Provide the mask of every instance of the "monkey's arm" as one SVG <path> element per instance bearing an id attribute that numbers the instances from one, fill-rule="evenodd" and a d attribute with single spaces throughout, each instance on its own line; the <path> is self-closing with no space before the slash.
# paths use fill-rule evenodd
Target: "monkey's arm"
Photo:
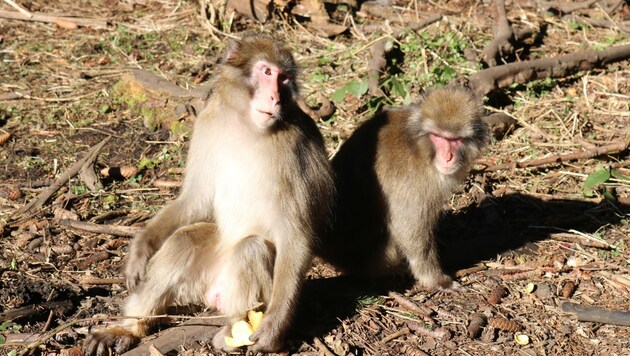
<path id="1" fill-rule="evenodd" d="M 125 268 L 125 273 L 126 283 L 129 290 L 133 291 L 141 279 L 144 277 L 146 265 L 148 261 L 162 245 L 167 238 L 176 230 L 180 227 L 191 223 L 196 222 L 193 215 L 188 213 L 191 208 L 186 206 L 186 199 L 179 198 L 167 205 L 154 217 L 148 223 L 145 228 L 134 237 L 131 242 Z"/>

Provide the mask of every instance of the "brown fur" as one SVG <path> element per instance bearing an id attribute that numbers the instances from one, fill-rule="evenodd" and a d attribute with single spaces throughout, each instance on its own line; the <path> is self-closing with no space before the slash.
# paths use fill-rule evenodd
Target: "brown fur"
<path id="1" fill-rule="evenodd" d="M 270 39 L 262 37 L 249 37 L 235 43 L 228 49 L 216 81 L 212 98 L 195 123 L 182 190 L 178 198 L 163 208 L 132 241 L 126 268 L 127 284 L 132 291 L 125 309 L 125 315 L 137 316 L 161 314 L 169 304 L 207 304 L 209 291 L 220 290 L 222 311 L 233 320 L 242 318 L 248 309 L 261 302 L 268 306 L 261 327 L 250 339 L 258 341 L 251 348 L 255 351 L 277 351 L 282 349 L 284 336 L 290 324 L 298 293 L 311 261 L 313 241 L 327 222 L 333 200 L 334 184 L 322 137 L 313 121 L 297 107 L 296 66 L 292 56 L 285 48 Z M 266 128 L 255 127 L 249 119 L 249 105 L 258 88 L 252 78 L 252 65 L 261 60 L 276 66 L 292 80 L 280 88 L 281 108 L 273 125 Z M 85 343 L 87 354 L 116 345 L 116 338 L 106 332 L 91 335 Z M 126 326 L 132 336 L 143 336 L 146 331 L 138 329 L 136 320 Z M 224 329 L 214 340 L 215 347 L 230 351 L 223 342 Z"/>
<path id="2" fill-rule="evenodd" d="M 431 288 L 440 287 L 451 288 L 452 279 L 444 273 L 440 264 L 434 233 L 443 205 L 465 178 L 469 166 L 487 140 L 486 126 L 481 120 L 482 104 L 465 88 L 449 87 L 428 92 L 419 104 L 396 109 L 387 109 L 361 125 L 342 146 L 332 162 L 337 181 L 338 207 L 333 229 L 324 237 L 318 253 L 343 271 L 368 277 L 381 277 L 408 270 L 422 286 Z M 428 136 L 429 131 L 462 138 L 463 144 L 458 153 L 460 168 L 449 176 L 438 172 L 434 165 L 435 150 Z"/>

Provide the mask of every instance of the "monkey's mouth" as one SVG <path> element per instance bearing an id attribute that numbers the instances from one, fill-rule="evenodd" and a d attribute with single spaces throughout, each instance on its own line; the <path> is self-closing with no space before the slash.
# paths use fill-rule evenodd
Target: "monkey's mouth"
<path id="1" fill-rule="evenodd" d="M 274 113 L 265 111 L 264 110 L 256 109 L 259 113 L 270 116 L 274 116 Z"/>

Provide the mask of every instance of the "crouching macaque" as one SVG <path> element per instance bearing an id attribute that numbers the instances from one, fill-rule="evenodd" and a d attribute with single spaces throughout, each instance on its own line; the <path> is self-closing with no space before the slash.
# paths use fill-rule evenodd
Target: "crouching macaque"
<path id="1" fill-rule="evenodd" d="M 130 294 L 123 314 L 130 316 L 161 315 L 171 304 L 202 304 L 215 307 L 233 321 L 244 317 L 248 309 L 261 302 L 267 307 L 259 329 L 251 337 L 253 351 L 269 352 L 281 350 L 300 288 L 311 262 L 314 240 L 328 220 L 333 202 L 334 182 L 321 135 L 313 121 L 298 108 L 297 69 L 291 53 L 281 45 L 267 37 L 247 37 L 230 45 L 220 65 L 209 103 L 195 122 L 182 189 L 178 198 L 163 208 L 131 242 L 125 273 Z M 124 326 L 90 334 L 84 345 L 85 353 L 103 355 L 110 349 L 120 354 L 147 334 L 154 319 L 146 318 L 139 320 L 133 319 Z M 214 347 L 231 352 L 224 340 L 230 333 L 227 325 L 213 338 Z"/>
<path id="2" fill-rule="evenodd" d="M 323 239 L 317 253 L 343 271 L 367 277 L 382 277 L 403 271 L 411 272 L 422 287 L 451 289 L 459 286 L 443 270 L 440 263 L 434 233 L 443 205 L 464 180 L 472 160 L 476 158 L 488 139 L 487 126 L 482 122 L 483 110 L 481 102 L 466 88 L 453 86 L 428 91 L 417 105 L 387 109 L 361 125 L 341 147 L 332 162 L 336 178 L 338 200 L 334 228 Z"/>

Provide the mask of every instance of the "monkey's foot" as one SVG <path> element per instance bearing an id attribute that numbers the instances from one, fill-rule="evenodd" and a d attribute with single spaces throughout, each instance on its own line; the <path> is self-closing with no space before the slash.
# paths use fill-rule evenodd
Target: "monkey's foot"
<path id="1" fill-rule="evenodd" d="M 122 354 L 139 343 L 140 338 L 135 335 L 128 330 L 123 328 L 112 328 L 107 330 L 91 333 L 89 334 L 83 344 L 83 348 L 85 355 L 104 356 L 110 355 L 112 352 L 116 354 Z"/>
<path id="2" fill-rule="evenodd" d="M 255 353 L 276 353 L 284 350 L 284 346 L 283 339 L 278 328 L 273 326 L 272 320 L 268 319 L 267 320 L 263 319 L 262 324 L 258 330 L 249 338 L 256 343 L 248 348 Z"/>
<path id="3" fill-rule="evenodd" d="M 213 338 L 212 343 L 213 347 L 218 350 L 221 350 L 228 353 L 236 352 L 241 349 L 238 347 L 232 347 L 227 345 L 226 341 L 226 337 L 231 337 L 231 331 L 230 333 L 231 326 L 228 325 L 221 328 Z"/>
<path id="4" fill-rule="evenodd" d="M 452 281 L 451 285 L 449 286 L 441 286 L 440 285 L 439 290 L 446 292 L 453 293 L 460 293 L 465 292 L 469 289 L 455 281 Z"/>

